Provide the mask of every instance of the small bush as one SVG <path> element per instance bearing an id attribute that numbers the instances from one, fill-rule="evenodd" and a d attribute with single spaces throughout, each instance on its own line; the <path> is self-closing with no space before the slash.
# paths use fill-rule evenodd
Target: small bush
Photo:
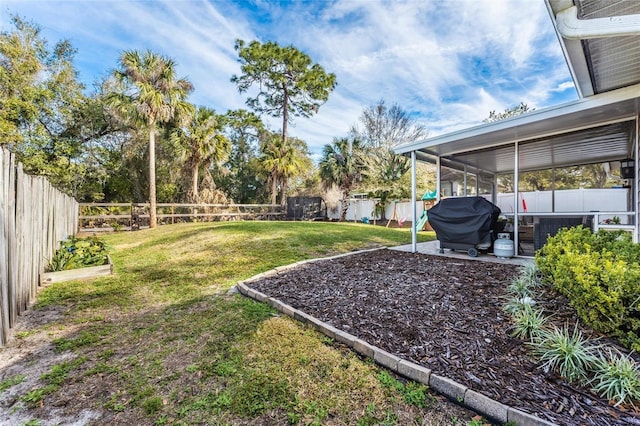
<path id="1" fill-rule="evenodd" d="M 532 308 L 536 303 L 534 299 L 528 296 L 522 297 L 517 296 L 509 297 L 503 307 L 504 311 L 512 315 L 514 315 L 519 312 L 527 308 L 527 307 Z"/>
<path id="2" fill-rule="evenodd" d="M 104 241 L 96 237 L 80 238 L 73 236 L 64 241 L 60 242 L 60 246 L 50 261 L 48 270 L 54 272 L 92 266 L 104 265 L 108 263 L 109 248 Z"/>
<path id="3" fill-rule="evenodd" d="M 634 350 L 640 350 L 640 270 L 640 245 L 632 243 L 630 234 L 623 231 L 601 231 L 595 234 L 580 226 L 575 228 L 563 229 L 555 236 L 548 239 L 546 245 L 536 253 L 536 262 L 543 274 L 544 280 L 550 282 L 561 293 L 567 297 L 581 319 L 597 331 L 618 337 L 622 343 Z"/>
<path id="4" fill-rule="evenodd" d="M 610 401 L 614 401 L 615 406 L 636 401 L 640 401 L 640 368 L 633 359 L 609 349 L 608 356 L 600 356 L 595 365 L 594 377 L 590 382 L 593 391 Z"/>
<path id="5" fill-rule="evenodd" d="M 539 288 L 542 284 L 541 280 L 542 276 L 541 272 L 535 263 L 529 263 L 521 268 L 520 279 L 526 283 L 528 288 L 532 289 Z"/>
<path id="6" fill-rule="evenodd" d="M 528 280 L 523 276 L 519 276 L 514 278 L 511 283 L 507 288 L 508 293 L 509 293 L 520 298 L 530 297 L 532 293 L 532 288 Z"/>
<path id="7" fill-rule="evenodd" d="M 514 313 L 513 319 L 514 323 L 514 329 L 511 335 L 516 338 L 533 340 L 539 337 L 547 320 L 542 310 L 534 310 L 530 304 L 524 304 L 522 309 Z"/>
<path id="8" fill-rule="evenodd" d="M 540 333 L 540 337 L 534 341 L 534 352 L 539 358 L 542 363 L 542 367 L 546 372 L 553 371 L 557 373 L 567 381 L 582 383 L 586 381 L 588 372 L 594 369 L 597 358 L 596 354 L 599 347 L 589 342 L 578 329 L 576 324 L 576 326 L 571 334 L 567 329 L 555 327 L 551 330 L 544 330 Z"/>

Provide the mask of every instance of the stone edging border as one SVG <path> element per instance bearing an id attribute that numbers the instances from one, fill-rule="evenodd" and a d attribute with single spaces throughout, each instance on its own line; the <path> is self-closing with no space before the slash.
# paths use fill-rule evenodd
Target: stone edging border
<path id="1" fill-rule="evenodd" d="M 236 287 L 240 294 L 269 305 L 280 312 L 296 320 L 311 326 L 328 337 L 349 347 L 361 355 L 373 359 L 377 364 L 411 380 L 427 385 L 431 389 L 491 419 L 502 423 L 513 422 L 518 426 L 557 426 L 552 423 L 535 416 L 505 405 L 448 378 L 434 374 L 427 368 L 403 359 L 376 347 L 350 334 L 338 329 L 284 303 L 251 288 L 247 284 L 297 267 L 309 263 L 334 259 L 347 256 L 379 250 L 384 248 L 376 248 L 351 252 L 323 258 L 310 259 L 279 267 L 254 276 L 246 280 L 238 282 Z"/>

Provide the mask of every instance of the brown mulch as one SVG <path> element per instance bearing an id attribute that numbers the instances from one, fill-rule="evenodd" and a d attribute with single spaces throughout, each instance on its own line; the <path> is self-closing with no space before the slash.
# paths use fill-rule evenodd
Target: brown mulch
<path id="1" fill-rule="evenodd" d="M 518 266 L 403 252 L 385 249 L 307 264 L 251 283 L 251 287 L 281 301 L 391 353 L 431 369 L 434 373 L 448 377 L 502 403 L 561 425 L 640 425 L 640 413 L 613 407 L 587 389 L 571 385 L 552 373 L 545 373 L 531 355 L 528 345 L 510 336 L 510 318 L 503 310 L 506 286 L 518 272 Z M 564 299 L 546 288 L 535 298 L 556 325 L 574 327 L 577 318 Z M 583 332 L 592 337 L 598 337 L 594 332 L 581 326 Z M 616 343 L 605 339 L 606 344 Z"/>

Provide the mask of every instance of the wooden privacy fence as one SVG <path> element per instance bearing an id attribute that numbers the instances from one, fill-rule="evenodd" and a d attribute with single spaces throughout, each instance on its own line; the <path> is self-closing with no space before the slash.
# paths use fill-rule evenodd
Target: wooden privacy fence
<path id="1" fill-rule="evenodd" d="M 39 277 L 60 242 L 77 231 L 78 218 L 78 203 L 72 198 L 55 189 L 45 178 L 32 176 L 25 174 L 21 163 L 15 161 L 14 155 L 0 147 L 0 162 L 2 166 L 2 173 L 0 177 L 0 346 L 6 344 L 10 329 L 14 326 L 17 315 L 25 311 L 36 295 L 39 283 Z"/>
<path id="2" fill-rule="evenodd" d="M 159 224 L 170 224 L 195 221 L 251 220 L 270 220 L 286 218 L 286 211 L 280 205 L 266 204 L 192 204 L 158 203 L 157 208 L 157 218 Z M 121 229 L 134 230 L 149 226 L 149 203 L 80 203 L 79 227 L 80 231 L 97 231 L 101 230 L 108 231 Z"/>

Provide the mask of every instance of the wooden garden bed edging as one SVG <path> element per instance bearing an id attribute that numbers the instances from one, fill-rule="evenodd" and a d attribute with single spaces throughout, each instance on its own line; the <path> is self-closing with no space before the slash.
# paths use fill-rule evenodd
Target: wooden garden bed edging
<path id="1" fill-rule="evenodd" d="M 113 264 L 110 257 L 108 257 L 108 263 L 104 265 L 95 266 L 62 271 L 44 273 L 40 274 L 40 285 L 44 285 L 53 283 L 60 282 L 106 276 L 113 274 Z"/>

